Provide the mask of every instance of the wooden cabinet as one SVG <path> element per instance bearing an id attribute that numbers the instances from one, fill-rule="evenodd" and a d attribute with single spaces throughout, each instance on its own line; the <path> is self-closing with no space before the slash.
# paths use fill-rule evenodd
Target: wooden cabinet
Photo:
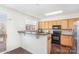
<path id="1" fill-rule="evenodd" d="M 47 21 L 40 21 L 42 22 L 38 22 L 38 28 L 41 29 L 48 29 L 49 27 L 49 22 Z"/>
<path id="2" fill-rule="evenodd" d="M 68 29 L 68 22 L 65 18 L 65 20 L 60 20 L 62 30 L 63 29 Z"/>
<path id="3" fill-rule="evenodd" d="M 73 46 L 73 41 L 72 36 L 67 36 L 61 35 L 61 44 L 67 46 Z"/>
<path id="4" fill-rule="evenodd" d="M 52 29 L 53 24 L 54 25 L 58 25 L 56 23 L 56 21 L 48 21 L 49 25 L 48 25 L 50 30 L 51 29 Z"/>
<path id="5" fill-rule="evenodd" d="M 57 25 L 56 21 L 54 21 L 56 20 L 52 21 L 52 25 Z"/>
<path id="6" fill-rule="evenodd" d="M 65 20 L 56 20 L 56 24 L 54 25 L 61 25 L 61 29 L 68 29 L 68 22 L 65 18 Z"/>
<path id="7" fill-rule="evenodd" d="M 38 28 L 40 29 L 44 29 L 45 25 L 44 26 L 44 22 L 38 22 Z"/>
<path id="8" fill-rule="evenodd" d="M 72 18 L 74 19 L 74 23 L 75 22 L 79 21 L 79 18 Z"/>
<path id="9" fill-rule="evenodd" d="M 61 21 L 60 20 L 56 20 L 56 24 L 59 25 L 61 25 Z"/>
<path id="10" fill-rule="evenodd" d="M 41 26 L 43 30 L 44 28 L 44 22 L 41 22 Z"/>
<path id="11" fill-rule="evenodd" d="M 53 52 L 58 51 L 59 49 L 60 53 L 69 53 L 71 50 L 69 47 L 73 47 L 73 39 L 72 39 L 72 36 L 61 35 L 61 43 L 62 45 L 59 45 L 59 47 L 56 47 L 56 45 L 55 44 L 51 44 L 51 40 L 53 40 L 51 39 L 51 34 L 48 34 L 48 52 L 49 54 Z M 63 46 L 63 45 L 65 45 Z M 52 46 L 53 45 L 53 46 Z M 60 47 L 60 48 L 59 48 Z"/>
<path id="12" fill-rule="evenodd" d="M 52 25 L 53 25 L 52 21 L 48 21 L 48 28 L 51 29 L 52 29 Z"/>
<path id="13" fill-rule="evenodd" d="M 75 20 L 73 19 L 69 19 L 68 22 L 68 29 L 73 29 L 74 27 Z"/>
<path id="14" fill-rule="evenodd" d="M 48 21 L 44 21 L 44 29 L 48 29 Z"/>
<path id="15" fill-rule="evenodd" d="M 73 29 L 74 27 L 74 23 L 78 21 L 79 21 L 79 18 L 71 18 L 73 19 L 68 19 L 68 29 Z"/>
<path id="16" fill-rule="evenodd" d="M 43 29 L 51 29 L 53 25 L 61 25 L 61 29 L 73 29 L 74 25 L 75 22 L 78 21 L 79 21 L 79 18 L 71 18 L 73 19 L 68 19 L 58 20 L 46 21 L 42 21 L 38 22 L 39 24 L 38 28 Z"/>
<path id="17" fill-rule="evenodd" d="M 48 34 L 48 52 L 50 55 L 51 51 L 51 34 Z"/>
<path id="18" fill-rule="evenodd" d="M 38 22 L 38 29 L 42 28 L 41 27 L 41 22 Z"/>

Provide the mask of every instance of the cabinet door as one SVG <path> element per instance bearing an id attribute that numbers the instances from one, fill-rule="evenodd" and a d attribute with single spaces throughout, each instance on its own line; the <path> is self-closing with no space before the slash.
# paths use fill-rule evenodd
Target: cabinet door
<path id="1" fill-rule="evenodd" d="M 40 22 L 40 29 L 44 29 L 44 22 L 42 22 L 44 21 Z"/>
<path id="2" fill-rule="evenodd" d="M 70 36 L 68 37 L 70 46 L 73 46 L 73 43 L 74 41 L 72 36 Z"/>
<path id="3" fill-rule="evenodd" d="M 48 29 L 48 21 L 41 21 L 43 22 L 38 22 L 38 28 L 41 29 Z"/>
<path id="4" fill-rule="evenodd" d="M 66 36 L 62 35 L 61 38 L 61 44 L 64 45 L 69 46 L 73 46 L 73 41 L 72 36 Z"/>
<path id="5" fill-rule="evenodd" d="M 73 29 L 74 27 L 75 19 L 69 19 L 68 22 L 68 29 Z"/>
<path id="6" fill-rule="evenodd" d="M 48 29 L 48 21 L 45 21 L 44 24 L 44 28 L 47 29 Z"/>
<path id="7" fill-rule="evenodd" d="M 62 30 L 63 29 L 68 29 L 68 21 L 66 20 L 60 20 Z"/>
<path id="8" fill-rule="evenodd" d="M 57 25 L 55 20 L 53 21 L 52 22 L 53 25 Z"/>
<path id="9" fill-rule="evenodd" d="M 42 29 L 42 22 L 40 22 L 40 29 Z"/>
<path id="10" fill-rule="evenodd" d="M 51 34 L 48 34 L 48 52 L 50 55 L 51 51 Z"/>
<path id="11" fill-rule="evenodd" d="M 41 22 L 38 22 L 38 29 L 41 29 Z"/>
<path id="12" fill-rule="evenodd" d="M 61 21 L 59 20 L 57 20 L 56 23 L 57 25 L 61 25 Z"/>
<path id="13" fill-rule="evenodd" d="M 43 21 L 43 29 L 46 29 L 46 23 L 47 22 Z"/>
<path id="14" fill-rule="evenodd" d="M 48 25 L 49 29 L 52 29 L 52 24 L 53 26 L 52 21 L 48 21 Z"/>
<path id="15" fill-rule="evenodd" d="M 79 21 L 79 18 L 74 18 L 74 22 L 75 22 Z"/>

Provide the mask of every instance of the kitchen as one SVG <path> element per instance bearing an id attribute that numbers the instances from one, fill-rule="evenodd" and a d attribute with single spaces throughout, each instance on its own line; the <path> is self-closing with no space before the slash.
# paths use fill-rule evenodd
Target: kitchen
<path id="1" fill-rule="evenodd" d="M 78 22 L 79 20 L 79 13 L 78 8 L 79 10 L 78 5 L 79 7 L 78 3 L 77 5 L 71 4 L 72 5 L 66 4 L 61 5 L 63 4 L 25 4 L 21 5 L 20 3 L 19 5 L 13 4 L 9 4 L 11 5 L 5 4 L 7 5 L 0 5 L 0 11 L 1 11 L 7 15 L 6 22 L 6 27 L 5 25 L 6 31 L 4 38 L 5 38 L 6 35 L 6 37 L 5 42 L 6 40 L 5 47 L 6 45 L 5 50 L 5 51 L 0 52 L 3 53 L 10 54 L 9 52 L 16 49 L 20 47 L 21 48 L 27 51 L 28 51 L 33 54 L 75 54 L 79 53 L 77 50 L 78 50 L 78 46 L 77 44 L 78 42 L 76 37 L 76 39 L 73 37 L 79 33 L 75 33 L 76 30 L 78 30 L 74 27 L 76 27 L 75 24 L 79 24 Z M 16 53 L 17 52 L 13 53 L 16 54 Z"/>
<path id="2" fill-rule="evenodd" d="M 56 31 L 56 29 L 55 30 L 52 28 L 52 26 L 61 25 L 61 34 L 60 34 L 60 37 L 59 37 L 60 39 L 59 39 L 60 41 L 59 41 L 60 43 L 57 43 L 57 41 L 52 43 L 51 43 L 55 39 L 53 38 L 54 36 L 53 35 L 56 34 L 54 33 L 52 34 L 51 31 L 49 32 L 49 34 L 48 34 L 48 51 L 49 53 L 56 53 L 57 54 L 57 53 L 76 53 L 75 49 L 76 49 L 76 47 L 74 48 L 74 43 L 75 43 L 73 38 L 73 29 L 74 29 L 74 25 L 76 22 L 79 21 L 79 18 L 71 18 L 69 19 L 69 18 L 68 19 L 62 19 L 62 20 L 54 20 L 54 21 L 42 21 L 38 23 L 39 24 L 39 29 L 42 29 L 42 32 L 43 30 L 53 30 L 53 32 Z M 73 52 L 73 48 L 75 52 Z M 56 43 L 54 44 L 54 43 Z M 52 37 L 53 36 L 53 37 Z M 55 38 L 56 39 L 56 38 Z M 53 45 L 52 45 L 53 44 Z M 60 45 L 60 46 L 59 45 Z M 75 45 L 76 46 L 76 45 Z M 57 51 L 56 51 L 57 50 Z M 71 51 L 72 50 L 72 51 Z"/>

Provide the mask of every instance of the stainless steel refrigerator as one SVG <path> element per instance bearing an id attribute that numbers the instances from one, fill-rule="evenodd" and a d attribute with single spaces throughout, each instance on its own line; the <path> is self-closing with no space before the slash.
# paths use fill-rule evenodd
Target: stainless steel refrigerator
<path id="1" fill-rule="evenodd" d="M 74 23 L 73 35 L 74 43 L 74 50 L 72 50 L 78 54 L 79 54 L 79 21 L 78 21 Z"/>

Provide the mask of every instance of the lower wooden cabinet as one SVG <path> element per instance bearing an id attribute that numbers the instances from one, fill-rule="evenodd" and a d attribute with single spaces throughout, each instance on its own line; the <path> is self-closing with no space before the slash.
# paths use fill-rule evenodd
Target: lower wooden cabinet
<path id="1" fill-rule="evenodd" d="M 51 34 L 48 34 L 48 54 L 52 53 L 51 52 Z"/>
<path id="2" fill-rule="evenodd" d="M 61 51 L 60 51 L 61 53 L 69 53 L 71 51 L 70 48 L 66 48 L 66 47 L 73 47 L 73 43 L 74 42 L 72 36 L 67 36 L 67 35 L 61 35 L 61 39 L 60 40 L 61 40 L 60 42 L 61 42 L 60 48 L 61 48 Z M 48 34 L 48 54 L 51 54 L 52 52 L 56 52 L 54 51 L 56 49 L 56 46 L 55 45 L 54 46 L 52 46 L 52 43 L 51 43 L 52 39 L 51 39 L 51 34 Z M 62 45 L 63 47 L 61 47 Z M 65 47 L 65 46 L 67 46 Z M 57 49 L 58 49 L 58 48 Z M 53 49 L 53 50 L 52 49 Z"/>
<path id="3" fill-rule="evenodd" d="M 61 35 L 61 44 L 67 46 L 71 46 L 72 48 L 73 44 L 73 41 L 72 36 L 67 36 Z"/>

